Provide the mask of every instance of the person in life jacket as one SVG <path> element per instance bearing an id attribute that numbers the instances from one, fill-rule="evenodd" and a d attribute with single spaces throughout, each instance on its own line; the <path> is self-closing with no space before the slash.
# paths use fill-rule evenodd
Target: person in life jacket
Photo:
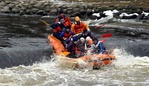
<path id="1" fill-rule="evenodd" d="M 60 22 L 61 19 L 64 19 L 65 20 L 64 25 L 67 26 L 71 26 L 71 22 L 69 17 L 65 15 L 63 11 L 61 9 L 58 13 L 58 17 L 56 17 L 55 23 Z"/>
<path id="2" fill-rule="evenodd" d="M 75 34 L 77 34 L 82 33 L 86 28 L 87 31 L 91 31 L 90 30 L 88 26 L 85 22 L 81 21 L 79 17 L 77 15 L 75 18 L 75 23 L 72 24 L 71 29 L 74 33 Z"/>
<path id="3" fill-rule="evenodd" d="M 78 42 L 78 38 L 76 37 L 74 38 L 70 38 L 69 42 L 68 40 L 67 51 L 70 52 L 69 56 L 68 57 L 72 58 L 70 57 L 76 58 L 76 53 Z"/>
<path id="4" fill-rule="evenodd" d="M 100 40 L 102 41 L 98 41 L 98 39 L 96 38 L 93 39 L 93 45 L 92 43 L 91 48 L 94 50 L 91 52 L 96 53 L 100 54 L 99 53 L 105 54 L 106 53 L 106 49 L 104 45 L 103 44 L 104 41 Z"/>
<path id="5" fill-rule="evenodd" d="M 66 49 L 67 39 L 69 42 L 69 38 L 71 38 L 74 34 L 70 29 L 70 27 L 68 25 L 66 28 L 66 31 L 63 31 L 60 35 L 60 36 L 63 41 L 64 46 Z"/>
<path id="6" fill-rule="evenodd" d="M 60 22 L 55 23 L 54 22 L 51 26 L 53 30 L 53 36 L 54 36 L 59 39 L 62 40 L 60 37 L 60 35 L 63 30 L 63 28 L 66 28 L 64 24 L 65 20 L 63 19 L 61 19 Z"/>
<path id="7" fill-rule="evenodd" d="M 88 31 L 85 29 L 80 35 L 80 37 L 85 37 L 83 38 L 90 37 L 92 40 L 94 38 L 91 32 L 92 31 Z"/>
<path id="8" fill-rule="evenodd" d="M 83 56 L 86 52 L 85 45 L 86 40 L 85 40 L 82 36 L 78 42 L 77 49 L 76 51 L 77 57 Z"/>
<path id="9" fill-rule="evenodd" d="M 85 49 L 88 50 L 90 49 L 92 44 L 93 44 L 93 40 L 88 36 L 89 37 L 86 37 Z"/>

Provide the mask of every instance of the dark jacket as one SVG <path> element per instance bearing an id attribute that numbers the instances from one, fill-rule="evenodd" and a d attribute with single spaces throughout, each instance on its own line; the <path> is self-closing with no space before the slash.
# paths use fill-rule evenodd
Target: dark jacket
<path id="1" fill-rule="evenodd" d="M 85 41 L 83 44 L 79 39 L 77 47 L 79 51 L 83 52 L 84 54 L 85 50 Z"/>

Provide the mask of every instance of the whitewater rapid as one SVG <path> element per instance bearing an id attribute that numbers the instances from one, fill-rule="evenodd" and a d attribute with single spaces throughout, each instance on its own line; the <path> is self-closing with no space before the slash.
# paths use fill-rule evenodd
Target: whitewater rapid
<path id="1" fill-rule="evenodd" d="M 46 52 L 49 53 L 46 58 L 50 58 L 52 52 L 52 48 L 46 48 L 49 46 L 46 42 L 47 34 L 49 35 L 52 31 L 46 32 L 45 26 L 39 19 L 42 17 L 26 17 L 14 16 L 10 17 L 6 16 L 1 16 L 0 21 L 0 37 L 2 38 L 0 42 L 1 46 L 0 52 L 1 56 L 0 61 L 5 63 L 0 70 L 0 86 L 112 86 L 110 85 L 117 86 L 144 86 L 149 85 L 149 53 L 148 55 L 149 50 L 148 45 L 149 45 L 148 34 L 148 26 L 144 25 L 140 25 L 140 23 L 135 23 L 135 25 L 131 24 L 134 22 L 127 20 L 130 22 L 119 20 L 115 20 L 114 23 L 109 23 L 99 29 L 95 29 L 94 26 L 99 25 L 99 21 L 95 21 L 95 24 L 90 26 L 91 30 L 94 34 L 100 38 L 101 35 L 107 33 L 111 33 L 114 35 L 110 38 L 104 40 L 106 40 L 105 44 L 107 49 L 113 49 L 113 53 L 116 57 L 116 60 L 109 66 L 102 67 L 98 70 L 92 70 L 91 68 L 75 69 L 68 67 L 62 67 L 57 59 L 53 60 L 45 59 L 45 50 L 50 50 Z M 52 18 L 41 18 L 51 23 L 55 20 Z M 9 61 L 12 61 L 17 64 L 10 63 Z M 5 61 L 6 58 L 9 62 Z M 87 22 L 91 22 L 88 19 Z M 54 56 L 53 58 L 58 57 Z M 11 64 L 8 66 L 6 65 Z"/>
<path id="2" fill-rule="evenodd" d="M 149 80 L 148 76 L 149 68 L 149 57 L 145 56 L 143 57 L 133 57 L 135 56 L 129 54 L 122 49 L 114 49 L 114 51 L 113 52 L 117 59 L 117 60 L 113 62 L 111 66 L 103 67 L 99 70 L 83 69 L 75 69 L 75 70 L 71 68 L 64 68 L 59 65 L 56 60 L 54 61 L 45 61 L 38 63 L 34 63 L 33 65 L 29 66 L 24 66 L 22 65 L 10 68 L 2 69 L 0 69 L 0 77 L 1 75 L 0 81 L 0 85 L 3 86 L 49 86 L 90 86 L 117 85 L 125 85 L 123 86 L 130 84 L 128 85 L 134 86 L 145 85 L 149 85 L 148 79 Z"/>

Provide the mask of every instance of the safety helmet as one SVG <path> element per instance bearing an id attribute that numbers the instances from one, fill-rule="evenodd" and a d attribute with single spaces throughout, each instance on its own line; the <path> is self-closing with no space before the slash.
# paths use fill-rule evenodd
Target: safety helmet
<path id="1" fill-rule="evenodd" d="M 85 41 L 85 40 L 82 36 L 80 39 L 81 41 Z"/>
<path id="2" fill-rule="evenodd" d="M 92 39 L 88 36 L 89 37 L 86 37 L 87 42 L 88 41 Z"/>
<path id="3" fill-rule="evenodd" d="M 77 15 L 75 18 L 75 21 L 80 21 L 80 19 Z"/>

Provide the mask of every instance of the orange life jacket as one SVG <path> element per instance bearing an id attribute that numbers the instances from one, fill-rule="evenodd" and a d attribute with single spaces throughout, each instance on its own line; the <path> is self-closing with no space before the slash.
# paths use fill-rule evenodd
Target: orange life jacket
<path id="1" fill-rule="evenodd" d="M 75 34 L 82 33 L 84 31 L 85 27 L 84 23 L 82 22 L 79 23 L 81 24 L 74 24 L 72 27 L 74 31 Z"/>

